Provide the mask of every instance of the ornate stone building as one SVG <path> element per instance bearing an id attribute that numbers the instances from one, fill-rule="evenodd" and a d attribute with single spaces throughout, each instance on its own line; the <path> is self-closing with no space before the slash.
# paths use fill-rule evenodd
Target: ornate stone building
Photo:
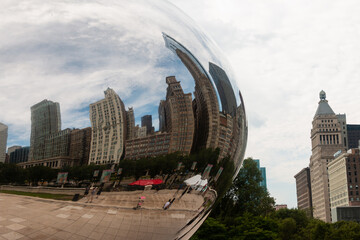
<path id="1" fill-rule="evenodd" d="M 312 123 L 311 137 L 312 151 L 309 168 L 310 168 L 311 185 L 313 206 L 313 216 L 327 222 L 331 222 L 328 181 L 327 164 L 334 159 L 334 154 L 340 150 L 345 152 L 347 143 L 346 134 L 346 118 L 345 114 L 340 114 L 336 115 L 329 105 L 324 91 L 321 91 L 319 104 Z"/>
<path id="2" fill-rule="evenodd" d="M 124 154 L 127 124 L 126 123 L 126 114 L 124 105 L 122 101 L 113 89 L 108 88 L 105 92 L 105 99 L 99 101 L 94 103 L 90 104 L 90 118 L 92 129 L 92 133 L 89 163 L 101 164 L 114 163 L 119 163 L 121 158 Z"/>

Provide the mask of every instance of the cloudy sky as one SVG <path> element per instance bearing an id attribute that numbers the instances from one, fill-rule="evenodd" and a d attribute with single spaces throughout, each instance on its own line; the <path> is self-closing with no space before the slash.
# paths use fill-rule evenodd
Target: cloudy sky
<path id="1" fill-rule="evenodd" d="M 360 112 L 358 107 L 360 103 L 359 87 L 360 83 L 360 2 L 351 0 L 345 1 L 296 0 L 292 1 L 268 0 L 208 0 L 204 1 L 172 0 L 172 2 L 194 19 L 215 41 L 225 53 L 232 66 L 245 101 L 249 125 L 249 138 L 246 156 L 261 159 L 261 165 L 266 167 L 268 189 L 279 205 L 285 203 L 292 207 L 296 207 L 296 193 L 294 175 L 303 168 L 308 166 L 311 153 L 310 132 L 312 120 L 318 104 L 320 89 L 326 91 L 330 106 L 337 113 L 346 113 L 348 123 L 360 123 Z"/>
<path id="2" fill-rule="evenodd" d="M 165 46 L 160 31 L 166 31 L 192 50 L 200 60 L 216 61 L 217 50 L 212 41 L 198 31 L 192 21 L 175 14 L 174 8 L 154 1 L 154 6 L 150 8 L 145 0 L 142 5 L 127 1 L 108 0 L 104 6 L 97 0 L 78 2 L 70 0 L 45 2 L 41 0 L 25 1 L 0 1 L 0 90 L 0 121 L 10 126 L 8 145 L 29 145 L 30 125 L 30 106 L 46 98 L 60 103 L 63 127 L 89 127 L 88 104 L 101 99 L 106 88 L 111 87 L 115 89 L 128 106 L 134 106 L 137 119 L 147 113 L 150 105 L 153 109 L 152 113 L 156 114 L 158 101 L 164 98 L 165 76 L 172 75 L 178 76 L 187 92 L 191 92 L 192 87 L 187 85 L 189 75 L 184 67 L 179 67 L 179 61 Z M 261 159 L 261 165 L 267 168 L 267 182 L 269 191 L 279 204 L 285 203 L 292 207 L 296 207 L 296 196 L 294 175 L 309 164 L 311 122 L 317 107 L 320 91 L 325 89 L 330 105 L 336 113 L 346 113 L 348 123 L 360 123 L 360 113 L 358 109 L 360 98 L 358 92 L 360 67 L 360 4 L 354 0 L 341 1 L 297 0 L 290 1 L 268 0 L 196 0 L 169 0 L 193 19 L 214 41 L 224 53 L 233 70 L 234 76 L 229 72 L 231 79 L 235 79 L 243 95 L 248 116 L 249 136 L 246 156 Z M 220 59 L 218 63 L 224 68 L 228 68 L 226 61 Z M 203 48 L 201 44 L 208 45 L 212 49 Z M 156 127 L 157 116 L 153 116 Z"/>

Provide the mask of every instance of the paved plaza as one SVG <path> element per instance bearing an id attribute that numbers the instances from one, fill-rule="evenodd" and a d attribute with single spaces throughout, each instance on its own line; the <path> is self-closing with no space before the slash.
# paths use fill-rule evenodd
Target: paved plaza
<path id="1" fill-rule="evenodd" d="M 92 203 L 86 203 L 87 199 L 82 199 L 77 202 L 42 199 L 38 198 L 0 193 L 0 240 L 31 239 L 124 239 L 130 240 L 134 239 L 175 239 L 178 231 L 185 226 L 187 222 L 199 213 L 203 199 L 201 195 L 195 194 L 185 194 L 181 199 L 177 199 L 168 211 L 161 208 L 167 200 L 173 197 L 176 191 L 167 190 L 156 194 L 141 191 L 114 193 L 103 193 L 98 199 L 94 198 Z M 137 210 L 132 209 L 136 206 L 139 196 L 146 196 L 145 200 L 141 208 Z"/>

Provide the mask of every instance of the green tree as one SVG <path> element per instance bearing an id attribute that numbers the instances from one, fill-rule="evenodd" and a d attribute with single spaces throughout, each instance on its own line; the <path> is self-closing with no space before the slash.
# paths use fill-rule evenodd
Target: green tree
<path id="1" fill-rule="evenodd" d="M 212 216 L 216 217 L 225 218 L 238 216 L 242 215 L 247 212 L 252 214 L 256 216 L 262 215 L 266 215 L 274 211 L 274 206 L 275 202 L 274 198 L 270 197 L 268 191 L 263 187 L 259 185 L 262 180 L 261 174 L 255 162 L 250 158 L 244 160 L 243 166 L 238 175 L 235 179 L 232 185 L 228 191 L 215 208 Z"/>
<path id="2" fill-rule="evenodd" d="M 209 217 L 203 224 L 201 227 L 192 238 L 194 240 L 206 239 L 209 240 L 219 240 L 228 239 L 227 229 L 224 223 L 223 225 L 219 220 Z"/>

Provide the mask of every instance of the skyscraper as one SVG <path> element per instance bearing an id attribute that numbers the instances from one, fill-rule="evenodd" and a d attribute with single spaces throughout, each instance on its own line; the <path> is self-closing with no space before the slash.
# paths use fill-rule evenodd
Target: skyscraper
<path id="1" fill-rule="evenodd" d="M 92 129 L 92 133 L 89 164 L 92 163 L 98 164 L 119 163 L 124 153 L 126 134 L 126 117 L 125 106 L 120 98 L 113 89 L 109 88 L 105 92 L 105 98 L 97 102 L 90 104 L 90 117 Z"/>
<path id="2" fill-rule="evenodd" d="M 327 222 L 331 222 L 329 195 L 328 182 L 327 163 L 334 159 L 334 154 L 340 150 L 345 152 L 347 145 L 346 122 L 346 118 L 345 114 L 341 115 L 341 114 L 336 115 L 329 105 L 326 99 L 326 93 L 323 91 L 320 92 L 320 99 L 316 113 L 312 122 L 313 126 L 311 132 L 312 155 L 311 155 L 309 168 L 310 168 L 311 187 L 313 206 L 313 216 Z"/>
<path id="3" fill-rule="evenodd" d="M 166 83 L 168 84 L 165 105 L 165 126 L 166 131 L 172 133 L 172 140 L 170 144 L 170 152 L 178 151 L 186 154 L 190 154 L 192 146 L 194 134 L 194 118 L 192 106 L 192 97 L 191 93 L 184 93 L 180 84 L 174 76 L 166 77 Z"/>
<path id="4" fill-rule="evenodd" d="M 235 117 L 236 113 L 236 108 L 237 108 L 235 96 L 234 92 L 229 79 L 227 75 L 224 70 L 215 64 L 210 62 L 209 65 L 209 71 L 213 79 L 215 84 L 221 100 L 222 110 L 224 113 L 229 114 L 233 117 Z"/>
<path id="5" fill-rule="evenodd" d="M 4 163 L 5 162 L 6 154 L 7 141 L 8 133 L 8 128 L 5 124 L 1 123 L 0 124 L 0 163 Z"/>
<path id="6" fill-rule="evenodd" d="M 312 206 L 311 189 L 310 170 L 308 167 L 303 169 L 293 177 L 297 180 L 296 181 L 297 201 L 299 209 L 306 210 L 309 215 L 312 216 L 312 210 L 313 208 Z"/>
<path id="7" fill-rule="evenodd" d="M 263 188 L 267 189 L 266 172 L 266 168 L 264 167 L 260 167 L 260 160 L 258 159 L 254 159 L 254 161 L 255 161 L 260 172 L 262 177 L 262 181 L 260 182 L 260 186 L 265 187 Z"/>
<path id="8" fill-rule="evenodd" d="M 50 101 L 45 99 L 31 107 L 31 130 L 30 145 L 29 160 L 40 160 L 44 158 L 45 154 L 45 142 L 46 136 L 51 134 L 56 133 L 61 130 L 61 121 L 60 108 L 59 103 Z"/>
<path id="9" fill-rule="evenodd" d="M 348 142 L 348 149 L 357 148 L 358 148 L 359 144 L 360 136 L 360 125 L 354 124 L 347 124 L 346 126 Z"/>
<path id="10" fill-rule="evenodd" d="M 141 117 L 141 127 L 146 127 L 146 134 L 149 135 L 152 131 L 152 115 L 145 115 Z"/>
<path id="11" fill-rule="evenodd" d="M 135 122 L 134 111 L 132 107 L 130 107 L 126 113 L 127 133 L 126 138 L 127 140 L 130 139 L 134 138 L 135 134 Z"/>
<path id="12" fill-rule="evenodd" d="M 15 163 L 15 164 L 23 162 L 27 162 L 28 158 L 29 150 L 31 148 L 27 147 L 21 147 L 14 150 L 14 151 L 10 153 L 10 157 L 9 162 L 11 163 Z"/>
<path id="13" fill-rule="evenodd" d="M 193 106 L 195 119 L 195 130 L 193 147 L 193 151 L 205 148 L 214 148 L 218 147 L 219 135 L 219 124 L 220 120 L 219 113 L 219 103 L 217 98 L 216 91 L 211 81 L 209 76 L 201 64 L 192 54 L 192 53 L 181 44 L 174 39 L 164 33 L 163 36 L 167 48 L 168 48 L 177 55 L 188 70 L 192 76 L 195 82 L 195 93 L 194 91 L 195 98 L 193 102 Z"/>

